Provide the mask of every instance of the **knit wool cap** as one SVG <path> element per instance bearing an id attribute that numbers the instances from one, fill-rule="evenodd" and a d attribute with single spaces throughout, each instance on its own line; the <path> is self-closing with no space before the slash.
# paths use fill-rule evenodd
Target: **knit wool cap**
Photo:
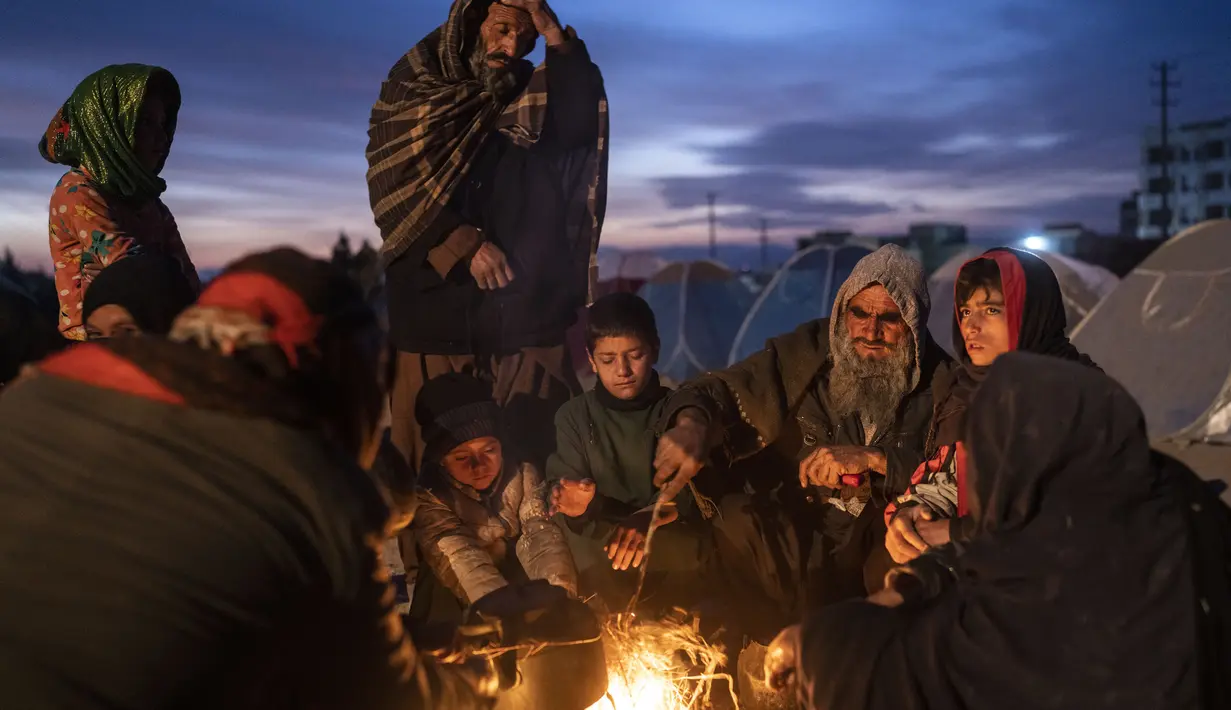
<path id="1" fill-rule="evenodd" d="M 501 410 L 492 398 L 490 386 L 470 375 L 452 373 L 427 381 L 416 398 L 415 412 L 424 440 L 424 463 L 439 463 L 454 448 L 474 439 L 501 436 Z"/>
<path id="2" fill-rule="evenodd" d="M 165 335 L 169 332 L 176 317 L 194 301 L 197 297 L 180 263 L 172 257 L 155 254 L 137 254 L 122 258 L 103 269 L 86 291 L 83 304 L 83 320 L 87 321 L 98 308 L 107 305 L 120 305 L 129 312 L 136 324 L 146 334 Z"/>

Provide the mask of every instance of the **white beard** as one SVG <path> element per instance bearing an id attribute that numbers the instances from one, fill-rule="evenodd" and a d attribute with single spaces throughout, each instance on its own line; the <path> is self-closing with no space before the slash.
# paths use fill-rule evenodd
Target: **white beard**
<path id="1" fill-rule="evenodd" d="M 833 362 L 827 388 L 830 401 L 840 418 L 858 414 L 868 430 L 875 431 L 892 426 L 902 401 L 909 392 L 910 376 L 915 364 L 915 346 L 913 337 L 891 351 L 890 357 L 882 360 L 866 360 L 856 353 L 852 340 L 844 328 L 839 328 L 838 333 L 831 343 L 830 356 Z"/>

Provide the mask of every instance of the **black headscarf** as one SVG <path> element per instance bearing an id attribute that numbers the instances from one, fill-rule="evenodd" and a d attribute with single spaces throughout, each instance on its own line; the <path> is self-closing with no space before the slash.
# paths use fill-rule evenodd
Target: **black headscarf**
<path id="1" fill-rule="evenodd" d="M 995 248 L 964 264 L 958 275 L 975 262 L 986 259 L 994 262 L 999 270 L 1013 350 L 1047 355 L 1096 367 L 1093 362 L 1074 347 L 1066 336 L 1067 320 L 1063 297 L 1058 280 L 1048 264 L 1036 255 L 1012 248 Z M 960 361 L 949 371 L 938 377 L 934 389 L 934 397 L 937 402 L 929 453 L 938 445 L 949 445 L 959 440 L 965 427 L 965 413 L 973 394 L 985 377 L 989 368 L 973 365 L 966 350 L 958 311 L 962 305 L 959 301 L 952 316 L 952 343 Z"/>
<path id="2" fill-rule="evenodd" d="M 1162 464 L 1150 451 L 1141 410 L 1123 388 L 1097 370 L 1055 358 L 1013 352 L 998 358 L 973 400 L 966 439 L 971 453 L 970 485 L 975 533 L 970 542 L 956 546 L 952 585 L 925 603 L 886 610 L 861 601 L 826 608 L 805 627 L 801 664 L 805 707 L 828 710 L 887 710 L 891 708 L 1131 710 L 1214 707 L 1213 701 L 1199 702 L 1198 667 L 1226 669 L 1226 658 L 1199 651 L 1198 620 L 1205 603 L 1194 583 L 1196 535 L 1190 532 L 1191 508 L 1181 490 L 1193 479 L 1192 473 Z M 1215 573 L 1226 576 L 1224 557 Z"/>
<path id="3" fill-rule="evenodd" d="M 176 317 L 194 301 L 197 295 L 184 273 L 182 265 L 173 258 L 158 254 L 144 253 L 121 258 L 101 271 L 87 289 L 83 303 L 83 321 L 88 321 L 95 310 L 104 305 L 119 305 L 126 309 L 144 334 L 167 335 Z"/>

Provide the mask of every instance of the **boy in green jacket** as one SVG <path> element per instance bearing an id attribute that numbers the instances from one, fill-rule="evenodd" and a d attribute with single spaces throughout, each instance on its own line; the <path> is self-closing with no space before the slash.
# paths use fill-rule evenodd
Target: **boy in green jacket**
<path id="1" fill-rule="evenodd" d="M 552 483 L 551 509 L 561 520 L 579 572 L 582 594 L 596 594 L 609 608 L 622 609 L 634 594 L 641 564 L 648 564 L 645 597 L 652 596 L 654 605 L 661 608 L 689 603 L 712 549 L 710 531 L 692 497 L 684 496 L 662 508 L 657 521 L 651 520 L 658 490 L 653 484 L 653 462 L 659 432 L 654 430 L 670 390 L 661 384 L 654 368 L 660 346 L 654 315 L 646 301 L 631 293 L 616 293 L 600 298 L 589 308 L 585 344 L 598 381 L 593 389 L 571 400 L 556 413 L 557 447 L 547 464 L 547 479 Z M 655 528 L 650 557 L 645 556 L 645 540 L 651 527 Z"/>

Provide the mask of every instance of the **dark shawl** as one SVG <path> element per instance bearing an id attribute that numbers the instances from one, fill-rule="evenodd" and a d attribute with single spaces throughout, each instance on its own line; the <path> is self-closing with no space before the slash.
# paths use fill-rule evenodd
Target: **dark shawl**
<path id="1" fill-rule="evenodd" d="M 995 248 L 964 264 L 958 274 L 974 262 L 985 259 L 994 261 L 1000 272 L 1007 319 L 1010 330 L 1011 346 L 1014 351 L 1029 352 L 1075 361 L 1094 367 L 1094 363 L 1071 344 L 1066 335 L 1067 322 L 1063 297 L 1058 280 L 1048 264 L 1036 255 L 1012 248 Z M 965 413 L 974 392 L 985 377 L 989 368 L 973 366 L 966 351 L 959 314 L 962 305 L 956 298 L 952 324 L 952 343 L 959 360 L 951 369 L 938 375 L 934 389 L 936 405 L 932 432 L 927 449 L 929 457 L 940 446 L 951 445 L 960 440 L 965 427 Z"/>
<path id="2" fill-rule="evenodd" d="M 1190 532 L 1192 508 L 1181 491 L 1194 480 L 1191 472 L 1160 464 L 1150 451 L 1141 410 L 1123 388 L 1096 370 L 1054 358 L 1012 352 L 998 359 L 972 402 L 969 432 L 974 537 L 954 550 L 950 585 L 925 602 L 887 610 L 862 601 L 829 607 L 805 625 L 800 659 L 802 700 L 807 708 L 830 710 L 879 710 L 919 708 L 1026 710 L 1156 710 L 1218 706 L 1211 700 L 1199 704 L 1197 667 L 1226 669 L 1226 652 L 1199 651 L 1198 617 L 1201 606 L 1226 609 L 1224 584 L 1221 600 L 1199 598 L 1194 581 L 1199 537 Z M 1226 576 L 1224 556 L 1213 574 Z"/>
<path id="3" fill-rule="evenodd" d="M 392 68 L 371 114 L 367 153 L 370 202 L 383 239 L 382 262 L 386 266 L 409 249 L 439 215 L 465 177 L 493 130 L 498 130 L 520 147 L 532 148 L 542 133 L 549 99 L 545 64 L 532 70 L 526 61 L 517 62 L 515 70 L 527 77 L 524 91 L 507 106 L 486 90 L 480 80 L 472 75 L 467 56 L 489 0 L 454 0 L 447 22 L 423 39 Z M 562 164 L 562 188 L 570 206 L 567 230 L 572 243 L 589 251 L 588 273 L 592 295 L 597 276 L 596 255 L 606 203 L 607 144 L 608 140 L 607 102 L 605 97 L 594 107 L 599 116 L 599 140 L 594 147 L 568 155 Z"/>
<path id="4" fill-rule="evenodd" d="M 60 336 L 52 316 L 42 313 L 34 300 L 19 286 L 0 273 L 0 388 L 17 377 L 23 365 L 36 361 L 67 346 L 69 342 Z"/>

